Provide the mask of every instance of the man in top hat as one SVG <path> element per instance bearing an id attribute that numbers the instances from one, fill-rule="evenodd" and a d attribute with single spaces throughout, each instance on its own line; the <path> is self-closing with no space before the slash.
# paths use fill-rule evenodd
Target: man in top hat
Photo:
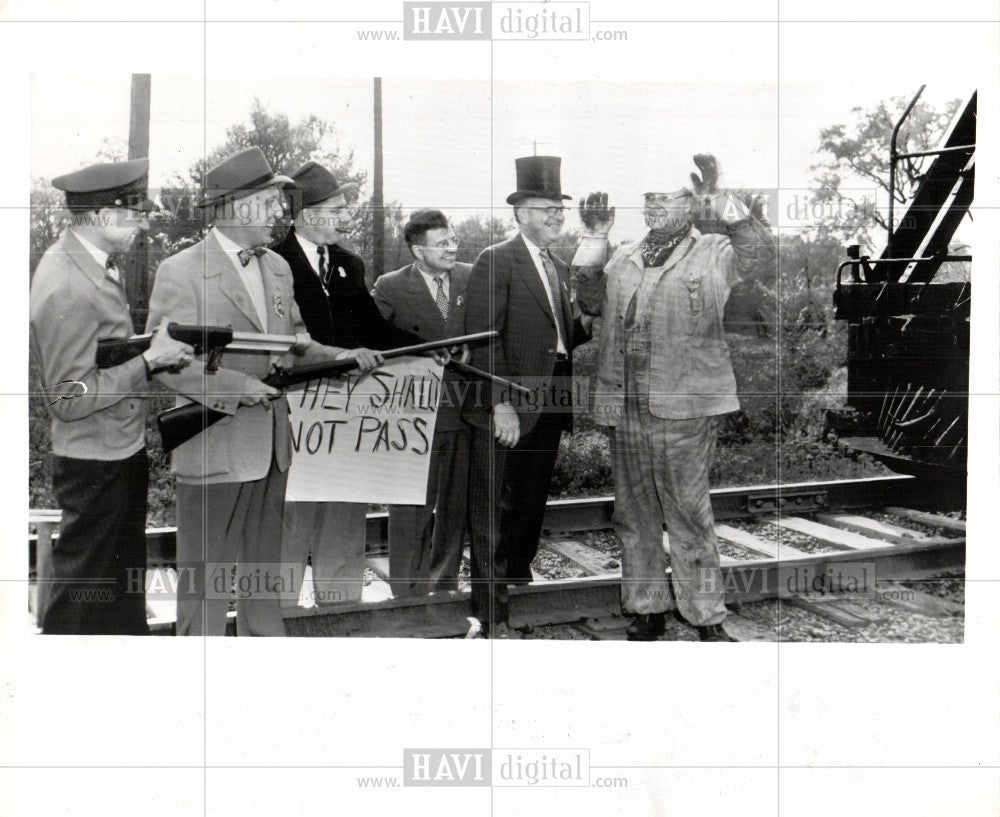
<path id="1" fill-rule="evenodd" d="M 288 578 L 280 568 L 280 546 L 285 487 L 292 454 L 288 403 L 282 394 L 262 382 L 275 364 L 290 365 L 290 356 L 226 352 L 217 371 L 208 374 L 200 360 L 181 373 L 160 375 L 158 379 L 182 397 L 230 415 L 174 450 L 171 469 L 177 478 L 177 553 L 179 580 L 177 633 L 183 635 L 223 635 L 235 568 L 238 635 L 285 635 L 278 599 Z M 159 267 L 150 300 L 151 326 L 165 316 L 180 323 L 228 325 L 235 331 L 300 336 L 293 355 L 304 364 L 350 356 L 350 351 L 318 344 L 309 337 L 294 299 L 292 273 L 283 258 L 266 248 L 286 211 L 282 185 L 293 184 L 290 178 L 274 174 L 260 149 L 253 147 L 229 157 L 206 173 L 204 197 L 198 202 L 214 225 L 202 241 L 165 260 Z M 362 369 L 376 364 L 376 359 L 362 360 Z"/>
<path id="2" fill-rule="evenodd" d="M 148 634 L 145 605 L 146 528 L 148 463 L 145 445 L 146 397 L 151 373 L 160 367 L 188 365 L 193 349 L 172 339 L 158 322 L 148 351 L 120 365 L 98 370 L 95 360 L 98 340 L 129 337 L 133 332 L 118 255 L 128 250 L 138 233 L 149 226 L 145 216 L 154 207 L 147 197 L 148 158 L 93 166 L 53 179 L 53 186 L 65 193 L 71 224 L 41 258 L 30 288 L 30 337 L 51 422 L 53 490 L 62 512 L 59 538 L 54 545 L 39 541 L 37 555 L 39 623 L 44 633 Z"/>
<path id="3" fill-rule="evenodd" d="M 424 506 L 398 505 L 389 507 L 389 579 L 395 598 L 443 590 L 456 590 L 467 528 L 469 459 L 469 428 L 461 417 L 460 380 L 448 371 L 443 378 L 429 465 L 427 499 Z M 415 262 L 380 277 L 375 284 L 373 296 L 386 318 L 398 326 L 412 330 L 428 341 L 453 337 L 464 332 L 466 292 L 472 265 L 456 262 L 458 243 L 455 233 L 444 214 L 436 210 L 414 211 L 404 228 L 404 237 Z"/>
<path id="4" fill-rule="evenodd" d="M 310 160 L 291 175 L 295 185 L 289 196 L 294 221 L 286 236 L 273 247 L 292 269 L 295 299 L 310 335 L 320 343 L 362 351 L 381 350 L 419 343 L 421 339 L 384 319 L 366 286 L 364 261 L 339 243 L 352 231 L 353 220 L 346 197 L 357 190 L 356 183 L 341 183 L 325 168 Z M 367 504 L 339 502 L 293 502 L 287 506 L 282 542 L 283 563 L 304 567 L 307 557 L 312 557 L 313 601 L 319 604 L 361 599 L 364 575 Z M 285 606 L 296 607 L 300 595 L 302 569 L 294 570 L 295 581 L 281 599 Z"/>
<path id="5" fill-rule="evenodd" d="M 679 615 L 696 629 L 702 641 L 732 641 L 721 624 L 726 617 L 723 582 L 709 491 L 709 474 L 721 416 L 739 408 L 733 371 L 723 328 L 725 304 L 735 283 L 773 276 L 776 255 L 771 234 L 739 197 L 717 191 L 718 164 L 709 153 L 694 157 L 703 175 L 690 174 L 694 184 L 645 194 L 644 213 L 649 232 L 640 242 L 620 246 L 604 269 L 603 323 L 591 396 L 594 420 L 611 428 L 615 493 L 615 528 L 622 542 L 622 608 L 634 619 L 626 634 L 630 640 L 654 640 L 665 632 L 665 615 L 673 595 Z M 607 195 L 595 194 L 581 204 L 581 217 L 587 229 L 573 263 L 584 265 L 598 263 L 606 254 L 607 236 L 614 221 L 614 208 L 607 208 Z M 665 525 L 669 542 L 671 581 L 665 576 L 668 563 L 662 532 Z"/>
<path id="6" fill-rule="evenodd" d="M 519 235 L 485 249 L 475 261 L 469 283 L 466 310 L 466 332 L 498 330 L 499 340 L 474 350 L 472 363 L 499 376 L 537 389 L 537 400 L 523 401 L 497 387 L 481 389 L 465 405 L 464 416 L 472 426 L 470 504 L 473 610 L 486 631 L 507 619 L 507 584 L 531 582 L 531 564 L 536 552 L 561 433 L 572 428 L 572 410 L 564 398 L 571 395 L 572 349 L 590 335 L 573 309 L 569 267 L 550 250 L 556 247 L 565 219 L 559 157 L 533 156 L 516 159 L 517 190 L 506 199 L 513 207 Z"/>

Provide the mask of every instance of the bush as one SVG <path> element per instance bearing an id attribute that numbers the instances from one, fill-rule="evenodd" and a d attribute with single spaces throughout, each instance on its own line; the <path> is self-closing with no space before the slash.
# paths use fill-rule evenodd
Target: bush
<path id="1" fill-rule="evenodd" d="M 561 440 L 549 496 L 557 497 L 578 496 L 592 496 L 613 493 L 610 442 L 606 431 L 591 429 L 564 436 Z"/>

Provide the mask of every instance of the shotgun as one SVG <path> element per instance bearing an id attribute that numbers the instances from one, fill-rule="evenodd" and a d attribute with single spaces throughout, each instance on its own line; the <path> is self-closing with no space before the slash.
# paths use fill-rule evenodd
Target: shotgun
<path id="1" fill-rule="evenodd" d="M 168 452 L 199 434 L 228 415 L 199 403 L 191 403 L 164 411 L 157 418 L 164 450 Z M 357 358 L 350 357 L 339 360 L 306 365 L 289 369 L 277 369 L 262 380 L 264 384 L 283 391 L 293 386 L 324 378 L 341 377 L 357 367 Z M 440 349 L 493 340 L 500 335 L 497 331 L 491 330 L 377 352 L 385 360 L 411 355 L 416 355 Z M 519 391 L 529 391 L 524 387 L 473 367 L 467 367 L 468 372 Z"/>

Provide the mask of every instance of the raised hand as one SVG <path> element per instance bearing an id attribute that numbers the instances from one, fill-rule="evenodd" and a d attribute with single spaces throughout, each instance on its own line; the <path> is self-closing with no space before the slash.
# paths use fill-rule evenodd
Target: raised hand
<path id="1" fill-rule="evenodd" d="M 694 162 L 700 171 L 700 175 L 695 173 L 690 174 L 694 192 L 699 195 L 716 193 L 720 172 L 718 162 L 714 155 L 708 153 L 698 154 L 693 157 Z"/>
<path id="2" fill-rule="evenodd" d="M 608 194 L 603 192 L 595 192 L 590 194 L 585 198 L 581 197 L 579 204 L 580 219 L 588 231 L 604 236 L 610 232 L 615 220 L 615 207 L 608 207 Z"/>

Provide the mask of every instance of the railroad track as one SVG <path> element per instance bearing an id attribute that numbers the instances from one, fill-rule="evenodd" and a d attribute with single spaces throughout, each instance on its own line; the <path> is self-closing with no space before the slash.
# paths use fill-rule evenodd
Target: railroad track
<path id="1" fill-rule="evenodd" d="M 909 475 L 712 490 L 728 606 L 735 610 L 726 624 L 740 640 L 768 640 L 764 627 L 741 611 L 756 603 L 776 600 L 843 627 L 864 627 L 878 620 L 866 601 L 877 593 L 879 601 L 919 616 L 956 616 L 961 606 L 898 583 L 965 570 L 965 523 L 939 513 L 965 506 L 959 487 L 929 484 Z M 521 637 L 623 639 L 626 622 L 620 608 L 620 564 L 611 533 L 613 497 L 550 501 L 537 566 L 548 564 L 568 578 L 537 577 L 530 585 L 510 588 L 510 624 Z M 392 599 L 387 581 L 386 514 L 369 515 L 368 562 L 370 571 L 361 602 L 298 609 L 286 615 L 286 629 L 291 636 L 360 637 L 460 637 L 468 631 L 470 610 L 468 591 L 410 599 Z M 173 531 L 150 531 L 150 569 L 170 570 Z M 155 631 L 172 632 L 169 603 L 151 604 Z"/>

